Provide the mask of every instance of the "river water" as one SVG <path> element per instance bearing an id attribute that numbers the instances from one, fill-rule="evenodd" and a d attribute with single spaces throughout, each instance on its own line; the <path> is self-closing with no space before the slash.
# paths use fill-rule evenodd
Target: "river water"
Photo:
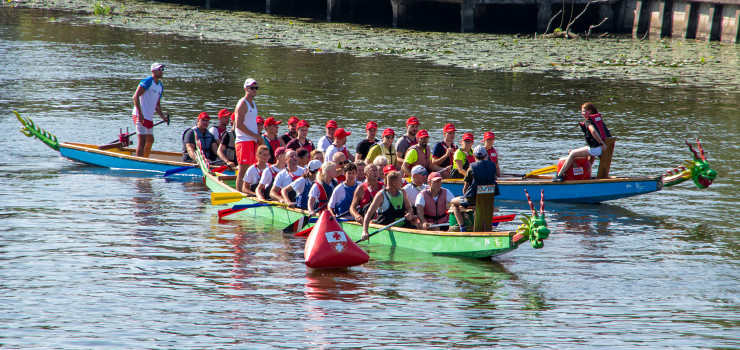
<path id="1" fill-rule="evenodd" d="M 59 12 L 1 8 L 0 13 L 0 166 L 0 348 L 444 348 L 448 347 L 627 348 L 740 348 L 740 276 L 737 213 L 738 95 L 684 87 L 655 87 L 632 82 L 563 80 L 545 75 L 480 72 L 387 57 L 358 58 L 343 54 L 318 54 L 277 47 L 258 47 L 142 33 L 114 28 L 48 22 L 48 18 L 70 16 Z M 180 150 L 180 135 L 202 109 L 214 115 L 220 108 L 232 108 L 243 92 L 240 84 L 250 75 L 261 82 L 257 101 L 261 114 L 282 120 L 293 114 L 312 122 L 311 139 L 318 140 L 324 120 L 332 118 L 353 132 L 349 143 L 359 142 L 366 119 L 400 131 L 407 116 L 416 115 L 438 140 L 447 121 L 478 136 L 493 129 L 505 172 L 522 172 L 546 166 L 584 142 L 577 126 L 580 103 L 593 101 L 618 139 L 612 171 L 616 175 L 655 175 L 691 156 L 682 140 L 700 137 L 719 180 L 707 191 L 685 184 L 648 195 L 596 205 L 546 204 L 552 234 L 541 251 L 526 246 L 494 260 L 465 260 L 370 244 L 364 246 L 371 256 L 370 263 L 343 271 L 312 271 L 303 264 L 303 240 L 282 234 L 267 222 L 232 220 L 220 223 L 203 183 L 93 167 L 66 160 L 38 141 L 21 136 L 13 108 L 65 142 L 107 143 L 115 139 L 119 129 L 130 127 L 131 94 L 153 60 L 166 64 L 163 109 L 172 116 L 172 125 L 155 129 L 155 149 Z M 527 212 L 526 202 L 500 202 L 501 214 Z"/>

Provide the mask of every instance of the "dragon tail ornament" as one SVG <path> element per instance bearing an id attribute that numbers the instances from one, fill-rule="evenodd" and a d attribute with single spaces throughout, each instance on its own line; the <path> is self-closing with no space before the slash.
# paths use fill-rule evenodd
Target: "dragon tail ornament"
<path id="1" fill-rule="evenodd" d="M 23 125 L 20 130 L 25 136 L 30 137 L 35 137 L 54 150 L 59 151 L 59 143 L 56 136 L 36 126 L 30 118 L 21 117 L 19 113 L 14 110 L 13 112 L 17 118 Z"/>
<path id="2" fill-rule="evenodd" d="M 698 138 L 696 139 L 699 152 L 698 154 L 689 142 L 685 141 L 687 145 L 693 154 L 693 160 L 685 160 L 684 164 L 673 169 L 666 170 L 663 179 L 663 186 L 668 187 L 676 185 L 691 179 L 699 189 L 704 189 L 710 186 L 716 178 L 717 174 L 715 170 L 711 169 L 710 165 L 707 163 L 704 151 Z"/>
<path id="3" fill-rule="evenodd" d="M 527 191 L 524 190 L 532 213 L 532 217 L 526 214 L 521 214 L 525 217 L 520 219 L 524 222 L 518 227 L 512 241 L 517 244 L 524 239 L 528 238 L 533 248 L 538 249 L 542 248 L 544 244 L 543 240 L 548 238 L 551 231 L 547 227 L 544 209 L 545 205 L 544 198 L 544 190 L 541 190 L 540 212 L 538 214 Z"/>

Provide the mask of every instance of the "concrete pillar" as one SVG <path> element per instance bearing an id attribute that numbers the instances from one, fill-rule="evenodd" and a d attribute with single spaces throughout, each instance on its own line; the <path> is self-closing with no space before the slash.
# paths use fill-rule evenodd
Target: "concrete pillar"
<path id="1" fill-rule="evenodd" d="M 206 0 L 205 5 L 205 7 L 208 11 L 210 8 L 210 0 Z"/>
<path id="2" fill-rule="evenodd" d="M 651 40 L 659 40 L 662 34 L 668 31 L 666 27 L 668 24 L 666 13 L 670 13 L 670 4 L 665 1 L 654 0 L 650 2 L 649 35 Z"/>
<path id="3" fill-rule="evenodd" d="M 607 19 L 600 27 L 596 29 L 602 32 L 613 31 L 616 22 L 615 19 L 615 14 L 612 8 L 612 4 L 601 4 L 599 7 L 599 24 L 602 20 Z"/>
<path id="4" fill-rule="evenodd" d="M 738 30 L 740 27 L 738 22 L 740 19 L 740 6 L 736 5 L 723 5 L 722 12 L 721 26 L 720 41 L 728 43 L 736 43 L 739 34 Z"/>
<path id="5" fill-rule="evenodd" d="M 407 9 L 408 11 L 407 5 L 404 1 L 400 0 L 391 0 L 393 11 L 393 28 L 398 28 L 399 24 L 402 27 L 406 25 L 407 21 Z"/>
<path id="6" fill-rule="evenodd" d="M 338 19 L 340 14 L 340 0 L 327 0 L 327 21 L 331 22 L 332 19 Z"/>
<path id="7" fill-rule="evenodd" d="M 682 40 L 687 38 L 688 32 L 687 33 L 691 6 L 688 1 L 676 1 L 673 3 L 672 14 L 672 23 L 671 34 L 672 38 Z"/>
<path id="8" fill-rule="evenodd" d="M 552 17 L 552 3 L 546 2 L 548 3 L 537 3 L 538 8 L 537 17 L 537 33 L 544 34 L 547 29 L 547 26 Z"/>
<path id="9" fill-rule="evenodd" d="M 275 14 L 278 12 L 280 5 L 280 0 L 266 0 L 266 13 L 269 14 Z"/>
<path id="10" fill-rule="evenodd" d="M 700 3 L 698 13 L 697 26 L 696 39 L 701 40 L 709 41 L 711 37 L 711 32 L 715 9 L 715 4 L 707 3 Z"/>
<path id="11" fill-rule="evenodd" d="M 633 13 L 632 36 L 637 38 L 640 31 L 642 30 L 641 25 L 647 18 L 644 18 L 642 9 L 646 1 L 642 0 L 636 0 L 634 9 Z"/>
<path id="12" fill-rule="evenodd" d="M 475 0 L 461 0 L 461 21 L 462 23 L 461 28 L 461 32 L 465 33 L 468 32 L 475 32 L 475 9 L 476 5 Z"/>

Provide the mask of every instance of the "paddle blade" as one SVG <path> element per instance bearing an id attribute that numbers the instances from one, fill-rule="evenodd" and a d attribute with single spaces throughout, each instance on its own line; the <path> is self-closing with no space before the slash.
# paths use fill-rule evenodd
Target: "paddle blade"
<path id="1" fill-rule="evenodd" d="M 225 193 L 211 193 L 211 201 L 212 205 L 218 205 L 230 203 L 239 201 L 245 197 L 245 195 L 238 193 L 227 192 Z"/>
<path id="2" fill-rule="evenodd" d="M 309 222 L 309 217 L 307 216 L 303 216 L 294 222 L 283 229 L 283 232 L 287 233 L 292 232 L 296 232 L 300 230 L 306 226 Z"/>
<path id="3" fill-rule="evenodd" d="M 511 215 L 506 215 L 493 217 L 492 223 L 496 223 L 512 221 L 515 219 L 516 214 L 509 214 Z"/>
<path id="4" fill-rule="evenodd" d="M 197 166 L 184 166 L 186 167 L 182 167 L 169 170 L 165 172 L 164 177 L 167 177 L 174 174 L 186 171 L 192 168 L 194 168 Z"/>
<path id="5" fill-rule="evenodd" d="M 255 204 L 238 205 L 234 205 L 232 208 L 220 210 L 218 212 L 219 218 L 221 218 L 225 216 L 230 215 L 243 210 L 252 208 L 270 206 L 270 204 L 260 203 L 253 203 Z"/>
<path id="6" fill-rule="evenodd" d="M 210 171 L 214 173 L 219 173 L 224 171 L 230 168 L 226 165 L 222 166 L 221 166 Z"/>
<path id="7" fill-rule="evenodd" d="M 228 208 L 228 209 L 219 210 L 218 213 L 219 220 L 220 219 L 224 217 L 235 213 L 244 210 L 248 209 L 247 208 L 239 209 Z"/>
<path id="8" fill-rule="evenodd" d="M 313 226 L 295 234 L 293 235 L 296 236 L 304 236 L 309 235 L 312 230 L 313 230 L 314 226 Z"/>
<path id="9" fill-rule="evenodd" d="M 528 176 L 534 176 L 548 173 L 557 171 L 557 165 L 553 165 L 544 168 L 538 169 L 526 174 L 525 177 Z"/>

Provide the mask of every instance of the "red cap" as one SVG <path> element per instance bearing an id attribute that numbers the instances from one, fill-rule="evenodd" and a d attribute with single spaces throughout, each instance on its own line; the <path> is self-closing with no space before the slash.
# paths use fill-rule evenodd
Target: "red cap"
<path id="1" fill-rule="evenodd" d="M 264 123 L 264 119 L 260 116 L 257 116 L 256 119 L 256 123 Z"/>
<path id="2" fill-rule="evenodd" d="M 474 141 L 474 137 L 472 133 L 465 133 L 462 138 L 463 141 L 467 140 Z"/>
<path id="3" fill-rule="evenodd" d="M 344 128 L 339 128 L 334 132 L 334 136 L 336 139 L 345 138 L 351 135 L 351 132 L 346 132 Z"/>
<path id="4" fill-rule="evenodd" d="M 197 118 L 198 120 L 205 119 L 210 119 L 210 116 L 205 112 L 203 112 L 199 114 Z"/>
<path id="5" fill-rule="evenodd" d="M 218 112 L 218 117 L 230 116 L 231 113 L 226 109 L 223 109 Z"/>
<path id="6" fill-rule="evenodd" d="M 378 128 L 377 123 L 373 121 L 368 121 L 366 125 L 366 130 L 372 129 L 376 129 Z"/>
<path id="7" fill-rule="evenodd" d="M 265 126 L 276 125 L 278 125 L 282 123 L 281 121 L 277 121 L 273 118 L 275 117 L 270 117 L 265 120 Z"/>
<path id="8" fill-rule="evenodd" d="M 395 137 L 395 133 L 393 129 L 392 128 L 388 128 L 384 130 L 382 135 L 385 136 L 390 135 L 394 135 Z"/>
<path id="9" fill-rule="evenodd" d="M 417 139 L 426 138 L 430 137 L 429 136 L 429 133 L 425 130 L 420 130 L 417 134 Z"/>
<path id="10" fill-rule="evenodd" d="M 383 168 L 383 174 L 385 175 L 393 171 L 397 171 L 396 170 L 395 166 L 391 165 L 388 165 Z"/>
<path id="11" fill-rule="evenodd" d="M 494 133 L 489 131 L 490 132 L 485 132 L 483 138 L 484 140 L 491 139 L 495 139 L 495 137 Z"/>
<path id="12" fill-rule="evenodd" d="M 336 128 L 338 127 L 336 122 L 332 120 L 328 120 L 326 124 L 326 128 Z"/>
<path id="13" fill-rule="evenodd" d="M 416 117 L 412 116 L 413 117 L 408 118 L 406 124 L 407 125 L 420 125 L 420 123 L 418 119 Z"/>
<path id="14" fill-rule="evenodd" d="M 235 113 L 231 113 L 231 121 L 234 122 L 235 120 L 236 113 L 235 115 Z"/>
<path id="15" fill-rule="evenodd" d="M 310 127 L 309 123 L 308 122 L 304 120 L 300 120 L 298 123 L 297 127 L 299 128 L 304 126 L 309 127 Z"/>
<path id="16" fill-rule="evenodd" d="M 454 125 L 455 124 L 446 124 L 443 129 L 443 132 L 453 132 L 457 131 L 457 130 Z"/>
<path id="17" fill-rule="evenodd" d="M 284 147 L 278 147 L 275 151 L 274 156 L 277 157 L 282 154 L 285 154 L 287 151 L 288 150 Z"/>
<path id="18" fill-rule="evenodd" d="M 291 117 L 290 117 L 288 121 L 288 125 L 295 123 L 298 123 L 299 121 L 299 119 L 297 117 L 293 116 Z"/>

